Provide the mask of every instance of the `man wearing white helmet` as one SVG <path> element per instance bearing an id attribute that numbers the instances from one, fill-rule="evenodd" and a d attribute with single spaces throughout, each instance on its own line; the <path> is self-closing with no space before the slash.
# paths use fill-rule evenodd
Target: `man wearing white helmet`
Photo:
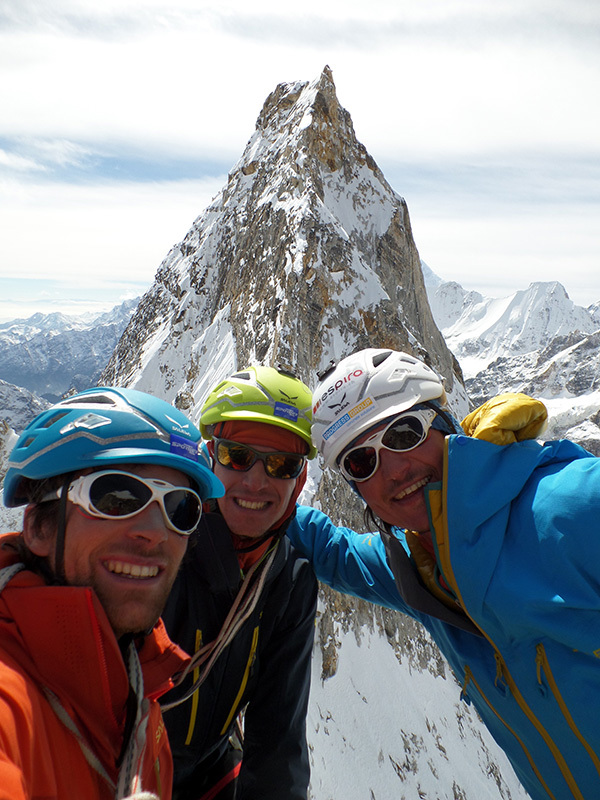
<path id="1" fill-rule="evenodd" d="M 296 547 L 310 557 L 318 578 L 336 589 L 400 610 L 421 622 L 435 640 L 461 683 L 464 697 L 475 705 L 485 724 L 509 758 L 520 781 L 534 800 L 593 800 L 600 795 L 600 743 L 594 699 L 600 691 L 600 581 L 598 577 L 600 486 L 600 461 L 570 441 L 533 442 L 545 419 L 544 405 L 518 394 L 491 401 L 464 419 L 462 429 L 447 411 L 442 379 L 424 363 L 407 354 L 370 348 L 347 358 L 325 376 L 313 396 L 313 439 L 327 466 L 339 471 L 363 500 L 382 531 L 380 536 L 337 528 L 322 515 L 308 524 L 301 514 L 287 532 Z"/>

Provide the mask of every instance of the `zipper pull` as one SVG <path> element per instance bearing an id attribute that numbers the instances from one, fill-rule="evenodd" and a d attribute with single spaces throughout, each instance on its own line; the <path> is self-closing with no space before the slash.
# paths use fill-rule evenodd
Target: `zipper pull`
<path id="1" fill-rule="evenodd" d="M 546 696 L 548 688 L 546 683 L 543 678 L 544 665 L 545 661 L 545 652 L 542 643 L 536 645 L 536 656 L 535 660 L 538 685 L 539 690 L 543 696 Z"/>
<path id="2" fill-rule="evenodd" d="M 494 656 L 496 663 L 496 673 L 494 683 L 495 687 L 506 697 L 509 693 L 509 689 L 504 676 L 504 663 L 502 657 L 496 649 L 494 652 Z"/>
<path id="3" fill-rule="evenodd" d="M 460 699 L 470 705 L 470 700 L 467 695 L 467 687 L 470 682 L 472 677 L 472 673 L 468 665 L 465 668 L 465 672 L 464 681 L 462 686 L 460 695 Z"/>
<path id="4" fill-rule="evenodd" d="M 494 683 L 497 688 L 500 681 L 504 684 L 503 677 L 503 668 L 502 659 L 499 653 L 495 650 L 494 655 L 496 663 L 496 673 Z"/>
<path id="5" fill-rule="evenodd" d="M 539 684 L 542 685 L 542 670 L 543 658 L 542 654 L 539 643 L 536 647 L 536 659 L 535 657 L 537 679 Z"/>

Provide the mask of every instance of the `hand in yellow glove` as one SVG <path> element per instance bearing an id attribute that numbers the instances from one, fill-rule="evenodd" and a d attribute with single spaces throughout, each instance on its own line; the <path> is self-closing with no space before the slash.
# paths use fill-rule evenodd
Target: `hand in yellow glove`
<path id="1" fill-rule="evenodd" d="M 461 424 L 466 434 L 496 444 L 502 445 L 524 440 L 537 438 L 545 429 L 548 415 L 545 405 L 540 401 L 520 393 L 504 393 L 493 398 L 477 408 L 466 417 Z"/>

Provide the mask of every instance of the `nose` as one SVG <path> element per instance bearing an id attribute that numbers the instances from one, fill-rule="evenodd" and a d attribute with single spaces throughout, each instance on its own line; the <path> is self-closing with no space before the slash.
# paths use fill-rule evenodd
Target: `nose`
<path id="1" fill-rule="evenodd" d="M 154 501 L 140 512 L 129 519 L 128 534 L 133 538 L 146 540 L 151 545 L 157 544 L 168 539 L 170 531 L 167 527 L 162 510 L 158 502 Z"/>
<path id="2" fill-rule="evenodd" d="M 242 483 L 248 487 L 256 490 L 267 485 L 268 477 L 265 470 L 265 466 L 263 462 L 257 460 L 250 469 L 243 473 Z"/>
<path id="3" fill-rule="evenodd" d="M 392 451 L 382 448 L 379 450 L 379 466 L 377 472 L 379 472 L 382 478 L 395 479 L 399 479 L 403 478 L 410 468 L 410 455 L 401 451 Z"/>

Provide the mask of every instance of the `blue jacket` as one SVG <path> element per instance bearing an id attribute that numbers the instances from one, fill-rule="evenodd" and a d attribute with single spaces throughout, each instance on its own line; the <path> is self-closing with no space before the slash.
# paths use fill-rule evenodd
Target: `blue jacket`
<path id="1" fill-rule="evenodd" d="M 324 514 L 302 506 L 288 533 L 294 544 L 311 559 L 318 578 L 333 588 L 403 612 L 420 621 L 432 635 L 463 687 L 463 698 L 473 702 L 487 727 L 509 758 L 521 782 L 534 800 L 596 800 L 600 795 L 600 511 L 600 460 L 571 442 L 559 441 L 542 445 L 531 440 L 503 447 L 462 436 L 449 436 L 446 443 L 444 483 L 428 486 L 428 502 L 439 572 L 466 614 L 454 611 L 426 590 L 418 577 L 401 530 L 390 534 L 362 534 L 334 526 Z"/>

